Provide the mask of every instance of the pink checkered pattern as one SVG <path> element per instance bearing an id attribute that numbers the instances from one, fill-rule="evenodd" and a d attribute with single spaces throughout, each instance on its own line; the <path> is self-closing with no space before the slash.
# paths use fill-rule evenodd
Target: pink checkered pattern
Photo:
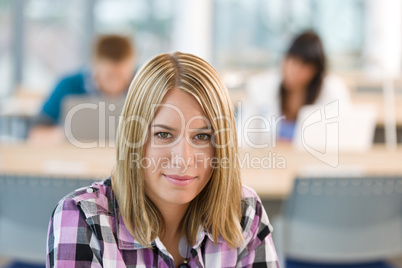
<path id="1" fill-rule="evenodd" d="M 175 267 L 172 257 L 158 238 L 152 242 L 153 249 L 147 248 L 140 244 L 131 236 L 118 212 L 118 206 L 112 191 L 110 178 L 102 182 L 93 184 L 89 187 L 79 189 L 64 198 L 60 201 L 52 214 L 49 225 L 47 245 L 47 267 Z M 225 241 L 220 237 L 215 246 L 211 234 L 206 230 L 200 228 L 196 244 L 192 247 L 189 265 L 195 267 L 279 267 L 277 256 L 271 235 L 272 228 L 260 199 L 254 191 L 243 185 L 243 195 L 242 199 L 243 213 L 241 224 L 246 245 L 235 250 L 230 249 Z"/>

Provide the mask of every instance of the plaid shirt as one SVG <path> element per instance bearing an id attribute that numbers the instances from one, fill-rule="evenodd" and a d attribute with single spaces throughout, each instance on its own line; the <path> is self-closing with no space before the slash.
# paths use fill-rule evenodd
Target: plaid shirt
<path id="1" fill-rule="evenodd" d="M 152 243 L 153 249 L 146 248 L 136 241 L 128 231 L 118 211 L 118 207 L 112 192 L 110 178 L 101 183 L 95 183 L 88 187 L 82 188 L 77 190 L 60 201 L 51 216 L 48 233 L 46 267 L 175 267 L 172 256 L 157 237 Z M 232 251 L 222 237 L 218 237 L 217 246 L 213 242 L 211 234 L 200 228 L 196 243 L 191 250 L 189 265 L 193 267 L 279 267 L 277 256 L 271 236 L 272 227 L 269 223 L 267 215 L 257 194 L 248 187 L 243 186 L 243 196 L 242 201 L 245 207 L 241 222 L 245 246 Z"/>

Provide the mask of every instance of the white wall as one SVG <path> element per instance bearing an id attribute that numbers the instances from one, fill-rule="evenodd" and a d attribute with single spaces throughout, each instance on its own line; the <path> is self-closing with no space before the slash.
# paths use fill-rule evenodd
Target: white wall
<path id="1" fill-rule="evenodd" d="M 211 61 L 212 53 L 211 48 L 212 50 L 213 22 L 213 0 L 177 0 L 176 6 L 177 8 L 175 16 L 175 21 L 172 42 L 172 51 L 178 51 L 192 53 L 208 61 Z"/>
<path id="2" fill-rule="evenodd" d="M 370 0 L 372 1 L 367 1 L 366 38 L 364 46 L 364 54 L 368 65 L 368 69 L 375 72 L 379 75 L 390 78 L 401 74 L 402 50 L 402 0 Z"/>

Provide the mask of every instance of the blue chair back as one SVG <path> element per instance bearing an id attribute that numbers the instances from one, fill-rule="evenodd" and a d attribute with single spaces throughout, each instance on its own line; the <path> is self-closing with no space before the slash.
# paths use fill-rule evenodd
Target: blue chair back
<path id="1" fill-rule="evenodd" d="M 0 175 L 0 255 L 10 259 L 26 261 L 33 263 L 44 263 L 46 255 L 46 240 L 49 220 L 52 212 L 58 201 L 71 192 L 79 188 L 90 185 L 94 180 L 89 178 L 84 179 L 70 178 L 57 178 L 16 175 Z"/>
<path id="2" fill-rule="evenodd" d="M 402 253 L 402 178 L 389 178 L 377 177 L 351 178 L 300 178 L 295 180 L 293 191 L 283 208 L 284 223 L 283 228 L 283 245 L 284 255 L 288 258 L 305 261 L 311 261 L 333 263 L 352 263 L 365 262 L 385 259 L 391 256 Z"/>

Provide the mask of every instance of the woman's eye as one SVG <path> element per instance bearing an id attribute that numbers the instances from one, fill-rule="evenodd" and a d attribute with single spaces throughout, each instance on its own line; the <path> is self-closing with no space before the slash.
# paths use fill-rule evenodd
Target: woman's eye
<path id="1" fill-rule="evenodd" d="M 211 135 L 207 134 L 201 133 L 203 134 L 197 134 L 195 137 L 196 139 L 201 140 L 206 140 L 210 138 L 210 136 Z"/>
<path id="2" fill-rule="evenodd" d="M 166 132 L 159 132 L 155 134 L 157 135 L 157 136 L 162 139 L 167 139 L 172 137 L 172 135 L 170 133 Z"/>

